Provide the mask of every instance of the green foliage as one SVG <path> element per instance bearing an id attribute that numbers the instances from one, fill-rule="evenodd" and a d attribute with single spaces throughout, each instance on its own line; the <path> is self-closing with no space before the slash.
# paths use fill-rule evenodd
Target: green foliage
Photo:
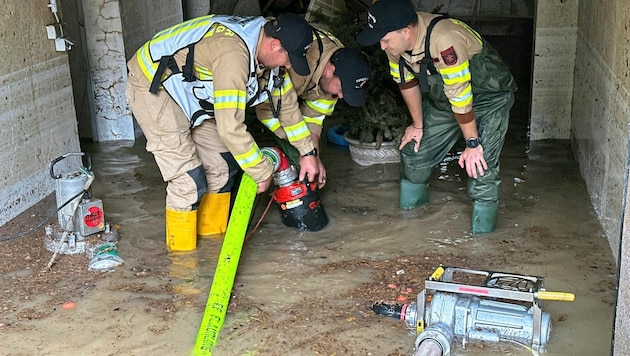
<path id="1" fill-rule="evenodd" d="M 362 107 L 350 107 L 341 100 L 337 105 L 333 116 L 342 119 L 344 123 L 349 129 L 349 135 L 363 142 L 377 142 L 377 146 L 384 141 L 393 141 L 400 140 L 405 129 L 411 122 L 407 108 L 400 94 L 399 89 L 389 73 L 389 66 L 386 54 L 380 48 L 378 44 L 370 47 L 361 47 L 356 41 L 357 34 L 365 27 L 367 15 L 365 12 L 358 15 L 347 10 L 332 18 L 328 17 L 320 13 L 313 13 L 313 20 L 317 27 L 328 30 L 338 38 L 345 46 L 361 49 L 367 56 L 372 69 L 370 78 L 366 86 L 367 96 L 366 104 Z"/>

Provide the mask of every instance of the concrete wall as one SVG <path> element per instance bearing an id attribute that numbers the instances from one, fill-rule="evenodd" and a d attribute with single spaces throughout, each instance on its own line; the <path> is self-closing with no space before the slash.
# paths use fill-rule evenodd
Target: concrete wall
<path id="1" fill-rule="evenodd" d="M 0 225 L 4 224 L 54 191 L 55 181 L 49 176 L 49 164 L 55 158 L 69 152 L 80 152 L 80 147 L 72 85 L 81 87 L 80 112 L 89 111 L 85 97 L 93 99 L 95 141 L 122 140 L 134 139 L 133 121 L 126 104 L 124 92 L 126 73 L 126 58 L 157 31 L 180 22 L 183 16 L 181 0 L 139 0 L 122 2 L 123 10 L 127 10 L 125 19 L 121 19 L 121 2 L 106 0 L 91 0 L 63 1 L 66 19 L 60 6 L 58 14 L 61 22 L 71 23 L 76 31 L 70 31 L 68 23 L 66 34 L 78 45 L 72 49 L 79 59 L 73 62 L 75 78 L 71 79 L 69 52 L 56 52 L 54 41 L 46 38 L 46 25 L 57 22 L 47 5 L 48 1 L 5 0 L 0 15 L 0 46 L 3 56 L 0 66 L 0 175 Z M 68 158 L 55 166 L 60 173 L 76 171 L 82 165 L 78 158 Z M 123 24 L 128 25 L 123 32 Z"/>
<path id="2" fill-rule="evenodd" d="M 537 0 L 537 6 L 535 28 L 535 39 L 530 130 L 530 140 L 552 139 L 569 139 L 570 135 L 573 82 L 573 74 L 575 65 L 577 24 L 578 16 L 578 1 Z"/>
<path id="3" fill-rule="evenodd" d="M 577 44 L 577 52 L 571 133 L 574 149 L 582 175 L 586 181 L 593 205 L 601 223 L 608 237 L 611 248 L 617 259 L 621 234 L 622 198 L 625 187 L 624 175 L 627 168 L 628 154 L 628 125 L 630 117 L 630 65 L 628 61 L 630 57 L 630 33 L 629 24 L 630 16 L 627 10 L 627 2 L 623 0 L 581 1 Z"/>
<path id="4" fill-rule="evenodd" d="M 0 51 L 3 57 L 0 63 L 0 200 L 0 226 L 42 199 L 53 191 L 54 182 L 49 173 L 49 164 L 54 158 L 71 151 L 79 151 L 76 117 L 74 112 L 70 73 L 66 52 L 56 52 L 54 41 L 47 39 L 46 25 L 56 21 L 45 1 L 4 0 L 0 18 Z M 58 168 L 63 169 L 66 164 L 61 164 Z M 69 159 L 68 166 L 73 166 Z"/>
<path id="5" fill-rule="evenodd" d="M 120 2 L 120 8 L 122 32 L 122 39 L 124 47 L 124 60 L 126 69 L 126 63 L 142 45 L 158 32 L 183 21 L 184 17 L 182 0 L 130 0 Z M 193 11 L 203 11 L 202 0 L 187 0 L 188 5 L 199 4 Z M 136 137 L 142 135 L 142 130 L 134 119 L 134 130 Z M 125 72 L 125 83 L 126 81 L 126 70 Z"/>
<path id="6" fill-rule="evenodd" d="M 181 0 L 129 0 L 120 2 L 122 18 L 123 37 L 125 50 L 125 56 L 127 60 L 135 53 L 137 49 L 141 46 L 155 34 L 164 29 L 183 21 L 183 9 Z"/>
<path id="7" fill-rule="evenodd" d="M 571 132 L 572 142 L 582 175 L 586 182 L 594 208 L 608 238 L 612 251 L 620 265 L 615 334 L 615 355 L 630 355 L 630 288 L 628 284 L 630 280 L 630 242 L 628 238 L 628 204 L 624 202 L 628 195 L 628 181 L 630 102 L 630 17 L 626 0 L 589 1 L 583 0 L 579 4 L 579 16 L 577 36 L 577 50 Z"/>
<path id="8" fill-rule="evenodd" d="M 618 277 L 618 291 L 616 307 L 615 320 L 613 331 L 613 346 L 615 355 L 630 355 L 630 316 L 630 287 L 628 283 L 630 280 L 630 215 L 627 210 L 630 205 L 630 180 L 628 180 L 630 173 L 630 169 L 626 169 L 625 179 L 626 179 L 625 189 L 623 202 L 624 206 L 624 211 L 622 225 L 622 238 L 619 253 L 621 257 L 619 260 Z"/>
<path id="9" fill-rule="evenodd" d="M 94 102 L 94 117 L 92 121 L 96 135 L 93 139 L 98 142 L 109 141 L 134 140 L 135 136 L 133 118 L 126 102 L 125 89 L 127 74 L 119 1 L 95 0 L 82 0 L 83 16 L 85 23 L 85 33 L 88 61 L 88 69 L 90 73 Z"/>

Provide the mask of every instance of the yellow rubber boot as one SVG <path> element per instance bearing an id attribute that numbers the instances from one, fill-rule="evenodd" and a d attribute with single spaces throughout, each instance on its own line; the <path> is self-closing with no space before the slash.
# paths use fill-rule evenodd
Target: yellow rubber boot
<path id="1" fill-rule="evenodd" d="M 202 237 L 208 237 L 212 235 L 218 235 L 223 234 L 226 230 L 228 222 L 231 192 L 225 192 L 223 193 L 207 193 L 203 195 L 197 213 L 197 234 Z"/>
<path id="2" fill-rule="evenodd" d="M 197 241 L 196 225 L 197 225 L 197 210 L 187 211 L 176 211 L 166 208 L 166 243 L 168 251 L 188 251 L 196 249 Z"/>

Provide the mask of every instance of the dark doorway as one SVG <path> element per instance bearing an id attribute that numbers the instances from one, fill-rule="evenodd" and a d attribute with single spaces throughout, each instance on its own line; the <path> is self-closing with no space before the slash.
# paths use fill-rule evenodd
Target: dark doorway
<path id="1" fill-rule="evenodd" d="M 515 94 L 515 102 L 511 112 L 510 122 L 506 139 L 506 141 L 528 142 L 531 106 L 531 102 L 533 50 L 533 19 L 508 19 L 500 25 L 509 31 L 498 34 L 485 34 L 481 31 L 486 27 L 477 25 L 485 39 L 494 46 L 509 67 L 518 85 L 518 90 Z"/>

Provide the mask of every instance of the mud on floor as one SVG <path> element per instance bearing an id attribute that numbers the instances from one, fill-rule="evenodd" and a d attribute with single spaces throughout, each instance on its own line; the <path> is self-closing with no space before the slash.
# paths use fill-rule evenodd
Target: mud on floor
<path id="1" fill-rule="evenodd" d="M 474 261 L 462 254 L 455 255 L 428 251 L 422 256 L 401 255 L 394 259 L 386 260 L 356 259 L 327 263 L 318 268 L 301 272 L 311 275 L 332 274 L 341 271 L 369 271 L 371 281 L 340 294 L 333 300 L 318 296 L 306 296 L 299 303 L 269 306 L 257 304 L 249 297 L 237 291 L 233 296 L 219 341 L 232 342 L 241 338 L 255 341 L 255 355 L 282 355 L 293 352 L 318 355 L 373 354 L 373 345 L 349 342 L 350 336 L 363 330 L 374 328 L 394 329 L 401 335 L 412 335 L 403 322 L 375 314 L 372 310 L 373 303 L 399 304 L 413 301 L 424 286 L 424 281 L 439 265 L 454 266 L 486 266 L 503 271 L 519 264 L 535 261 L 541 248 L 546 249 L 562 248 L 561 240 L 575 238 L 552 236 L 543 228 L 529 228 L 526 243 L 504 240 L 495 241 L 484 257 L 475 256 Z M 89 259 L 84 255 L 59 255 L 50 270 L 45 269 L 53 254 L 44 247 L 44 227 L 25 236 L 0 243 L 0 276 L 4 291 L 0 304 L 0 329 L 28 330 L 30 320 L 40 320 L 48 318 L 66 302 L 80 300 L 84 294 L 96 288 L 97 282 L 110 277 L 110 273 L 87 270 Z M 108 285 L 110 289 L 137 294 L 146 305 L 146 310 L 162 321 L 176 319 L 181 308 L 197 308 L 201 320 L 205 306 L 207 295 L 179 295 L 173 281 L 164 272 L 155 272 L 145 267 L 126 264 L 122 266 L 130 277 Z M 50 214 L 54 198 L 50 197 L 0 228 L 0 236 L 4 238 L 26 231 Z M 580 257 L 589 269 L 600 270 L 602 274 L 614 273 L 614 265 L 587 253 Z M 602 303 L 613 305 L 615 289 L 608 285 L 592 286 L 594 292 L 600 293 Z M 407 355 L 412 344 L 405 344 L 386 354 L 390 356 Z M 553 315 L 552 324 L 557 325 L 568 319 L 570 315 Z M 168 330 L 158 325 L 149 327 L 150 331 L 158 336 Z M 147 277 L 156 277 L 164 283 L 150 285 L 142 281 Z M 471 347 L 481 349 L 488 346 L 477 342 Z M 499 345 L 507 354 L 511 347 Z"/>

